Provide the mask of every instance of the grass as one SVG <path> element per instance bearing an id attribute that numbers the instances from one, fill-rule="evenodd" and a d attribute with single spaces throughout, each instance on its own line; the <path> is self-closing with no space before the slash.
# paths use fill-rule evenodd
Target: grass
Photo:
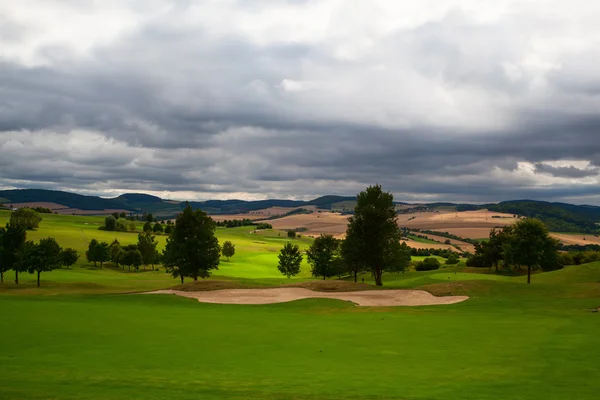
<path id="1" fill-rule="evenodd" d="M 383 275 L 385 288 L 423 288 L 437 294 L 468 294 L 469 301 L 448 306 L 366 308 L 335 300 L 313 299 L 262 306 L 248 306 L 205 304 L 176 296 L 114 294 L 169 286 L 178 283 L 162 271 L 131 273 L 110 269 L 91 269 L 84 263 L 72 269 L 49 273 L 38 290 L 28 283 L 17 289 L 14 284 L 5 284 L 0 291 L 0 399 L 77 399 L 96 400 L 119 399 L 428 399 L 462 400 L 511 399 L 596 399 L 600 386 L 596 378 L 600 373 L 600 314 L 587 311 L 600 305 L 600 262 L 532 275 L 532 285 L 527 285 L 523 276 L 496 275 L 490 271 L 455 267 L 433 271 Z M 248 227 L 218 230 L 219 239 L 235 241 L 237 254 L 230 263 L 222 262 L 218 279 L 260 286 L 277 285 L 286 280 L 271 271 L 277 248 L 288 239 L 273 231 L 249 233 Z M 62 246 L 85 246 L 80 229 L 90 238 L 100 232 L 93 229 L 94 218 L 49 216 L 32 236 L 62 235 Z M 307 280 L 307 268 L 295 282 Z M 310 239 L 298 241 L 305 248 Z M 358 278 L 371 281 L 369 274 Z"/>
<path id="2" fill-rule="evenodd" d="M 422 238 L 412 234 L 408 234 L 407 237 L 412 240 L 416 242 L 428 244 L 440 244 L 441 242 L 426 238 Z"/>

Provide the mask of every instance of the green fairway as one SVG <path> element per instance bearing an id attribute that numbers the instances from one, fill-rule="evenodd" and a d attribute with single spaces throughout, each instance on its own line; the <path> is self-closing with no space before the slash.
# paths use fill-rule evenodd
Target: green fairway
<path id="1" fill-rule="evenodd" d="M 358 307 L 343 301 L 315 299 L 260 306 L 206 304 L 172 295 L 135 295 L 123 293 L 169 287 L 178 283 L 163 271 L 128 272 L 111 268 L 93 269 L 83 260 L 72 269 L 42 274 L 42 288 L 35 288 L 29 275 L 20 287 L 8 282 L 0 287 L 0 312 L 3 318 L 0 333 L 0 399 L 175 399 L 445 399 L 596 399 L 600 386 L 596 378 L 600 373 L 600 314 L 588 311 L 600 305 L 600 263 L 569 267 L 558 271 L 533 274 L 531 286 L 526 284 L 523 276 L 498 275 L 487 269 L 443 268 L 437 271 L 384 274 L 384 288 L 421 288 L 438 295 L 467 294 L 471 299 L 454 305 L 419 307 Z M 234 241 L 237 251 L 231 262 L 222 262 L 216 277 L 262 286 L 278 285 L 287 280 L 276 271 L 277 251 L 288 239 L 277 231 L 253 231 L 247 227 L 218 230 L 219 239 Z M 83 252 L 92 237 L 135 243 L 137 234 L 96 231 L 103 218 L 51 216 L 46 216 L 38 231 L 28 233 L 31 239 L 54 235 L 63 246 L 72 246 Z M 307 280 L 310 271 L 306 264 L 297 281 Z M 304 238 L 295 242 L 306 248 L 311 239 Z M 0 222 L 4 223 L 9 215 L 0 213 Z M 366 282 L 371 282 L 371 275 L 362 275 Z"/>

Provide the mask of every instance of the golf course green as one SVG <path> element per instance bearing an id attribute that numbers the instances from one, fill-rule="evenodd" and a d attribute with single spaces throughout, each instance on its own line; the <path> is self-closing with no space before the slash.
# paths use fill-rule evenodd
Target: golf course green
<path id="1" fill-rule="evenodd" d="M 492 271 L 453 267 L 433 271 L 383 275 L 384 288 L 420 288 L 437 295 L 468 295 L 468 301 L 450 305 L 407 307 L 359 307 L 347 302 L 328 299 L 309 299 L 269 305 L 211 305 L 173 295 L 137 295 L 131 293 L 168 288 L 180 283 L 162 270 L 123 271 L 109 264 L 100 269 L 87 264 L 84 253 L 91 238 L 109 242 L 116 238 L 123 244 L 136 243 L 137 234 L 99 231 L 103 217 L 44 215 L 39 230 L 27 233 L 29 241 L 51 236 L 62 246 L 76 248 L 82 256 L 75 267 L 42 274 L 41 288 L 35 288 L 35 276 L 22 273 L 20 286 L 14 284 L 11 270 L 0 287 L 0 399 L 401 399 L 597 399 L 600 386 L 600 313 L 590 311 L 600 306 L 600 262 L 567 267 L 561 270 L 534 274 L 529 286 L 524 276 L 496 275 Z M 237 246 L 230 263 L 224 260 L 209 280 L 229 280 L 240 285 L 275 286 L 289 281 L 277 271 L 277 253 L 288 238 L 276 230 L 253 232 L 250 227 L 217 229 L 219 241 L 230 240 Z M 310 280 L 310 267 L 304 263 L 301 274 L 290 282 Z M 303 237 L 293 241 L 306 250 L 312 239 Z M 0 211 L 0 224 L 5 225 L 11 214 Z M 159 248 L 165 245 L 165 236 L 158 236 Z M 370 275 L 362 275 L 366 283 L 372 283 Z"/>

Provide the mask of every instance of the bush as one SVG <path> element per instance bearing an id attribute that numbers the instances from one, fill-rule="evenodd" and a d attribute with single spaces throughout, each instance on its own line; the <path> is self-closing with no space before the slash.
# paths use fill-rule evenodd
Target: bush
<path id="1" fill-rule="evenodd" d="M 288 238 L 295 239 L 296 237 L 296 232 L 293 230 L 289 230 L 287 233 Z"/>
<path id="2" fill-rule="evenodd" d="M 441 265 L 438 259 L 434 258 L 427 258 L 422 261 L 423 262 L 418 262 L 415 267 L 416 271 L 428 271 L 435 270 L 439 269 Z"/>

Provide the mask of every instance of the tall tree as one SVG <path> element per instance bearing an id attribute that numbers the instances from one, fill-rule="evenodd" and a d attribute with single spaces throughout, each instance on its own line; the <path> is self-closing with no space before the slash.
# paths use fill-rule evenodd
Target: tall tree
<path id="1" fill-rule="evenodd" d="M 369 268 L 378 286 L 382 286 L 382 273 L 389 270 L 394 271 L 398 268 L 388 263 L 401 238 L 401 234 L 396 223 L 396 213 L 392 194 L 388 192 L 383 192 L 380 185 L 375 185 L 358 194 L 353 216 L 349 218 L 348 232 L 355 236 L 358 258 L 361 263 Z"/>
<path id="2" fill-rule="evenodd" d="M 132 247 L 125 249 L 121 258 L 121 264 L 128 266 L 128 270 L 130 271 L 131 267 L 134 267 L 136 271 L 140 268 L 139 267 L 143 262 L 143 258 L 141 253 L 136 247 Z"/>
<path id="3" fill-rule="evenodd" d="M 235 253 L 235 245 L 230 241 L 226 241 L 223 243 L 222 250 L 222 255 L 226 257 L 228 262 L 229 261 L 231 256 L 232 258 Z"/>
<path id="4" fill-rule="evenodd" d="M 150 222 L 146 222 L 143 226 L 143 232 L 152 232 L 152 226 Z"/>
<path id="5" fill-rule="evenodd" d="M 50 238 L 41 239 L 39 243 L 27 242 L 23 247 L 19 261 L 22 268 L 27 270 L 30 273 L 37 273 L 37 287 L 40 287 L 40 276 L 42 272 L 47 272 L 61 267 L 61 248 L 54 238 Z"/>
<path id="6" fill-rule="evenodd" d="M 32 209 L 28 208 L 22 208 L 11 213 L 10 222 L 11 225 L 20 225 L 24 227 L 29 230 L 37 229 L 42 219 L 39 214 L 39 213 Z"/>
<path id="7" fill-rule="evenodd" d="M 209 277 L 212 270 L 218 269 L 221 251 L 218 240 L 215 235 L 216 224 L 206 213 L 199 209 L 195 210 L 188 204 L 182 213 L 178 215 L 174 229 L 168 238 L 164 252 L 163 263 L 169 272 L 175 277 L 179 276 L 183 280 L 184 275 L 190 277 L 196 281 L 199 277 L 204 278 Z"/>
<path id="8" fill-rule="evenodd" d="M 162 225 L 160 223 L 156 222 L 153 227 L 153 232 L 156 233 L 163 233 L 164 229 Z"/>
<path id="9" fill-rule="evenodd" d="M 157 255 L 157 251 L 156 249 L 157 243 L 155 240 L 155 236 L 148 232 L 138 234 L 138 242 L 137 246 L 142 256 L 143 263 L 145 270 L 146 266 L 152 264 L 153 268 L 156 261 Z"/>
<path id="10" fill-rule="evenodd" d="M 110 215 L 105 218 L 104 226 L 105 230 L 111 231 L 115 231 L 117 227 L 117 221 L 115 217 L 116 216 Z M 117 213 L 117 217 L 118 219 L 118 215 Z"/>
<path id="11" fill-rule="evenodd" d="M 20 270 L 17 264 L 19 251 L 26 241 L 26 230 L 24 226 L 20 225 L 15 225 L 8 223 L 5 228 L 0 228 L 0 282 L 4 283 L 4 273 L 12 269 L 15 269 L 15 283 L 19 284 L 18 275 Z"/>
<path id="12" fill-rule="evenodd" d="M 314 277 L 323 277 L 323 281 L 328 277 L 334 276 L 337 272 L 336 261 L 339 257 L 339 241 L 331 235 L 321 235 L 313 242 L 307 251 L 307 260 L 312 265 L 311 272 Z"/>
<path id="13" fill-rule="evenodd" d="M 117 268 L 119 268 L 120 259 L 123 254 L 123 251 L 121 246 L 118 240 L 116 238 L 111 244 L 109 247 L 110 259 L 111 262 L 114 263 Z"/>
<path id="14" fill-rule="evenodd" d="M 100 264 L 100 268 L 102 268 L 104 263 L 110 260 L 110 256 L 109 245 L 107 242 L 101 242 L 96 244 L 95 253 L 96 261 L 101 263 Z"/>
<path id="15" fill-rule="evenodd" d="M 289 279 L 289 278 L 296 275 L 300 272 L 302 260 L 303 259 L 298 245 L 294 245 L 288 241 L 280 251 L 279 257 L 278 270 Z"/>
<path id="16" fill-rule="evenodd" d="M 505 261 L 510 265 L 522 266 L 527 267 L 527 283 L 531 283 L 531 270 L 539 267 L 551 269 L 554 269 L 554 265 L 544 265 L 547 263 L 558 263 L 558 242 L 549 236 L 548 229 L 542 221 L 534 218 L 528 218 L 514 223 L 512 231 L 504 245 L 504 255 Z"/>

